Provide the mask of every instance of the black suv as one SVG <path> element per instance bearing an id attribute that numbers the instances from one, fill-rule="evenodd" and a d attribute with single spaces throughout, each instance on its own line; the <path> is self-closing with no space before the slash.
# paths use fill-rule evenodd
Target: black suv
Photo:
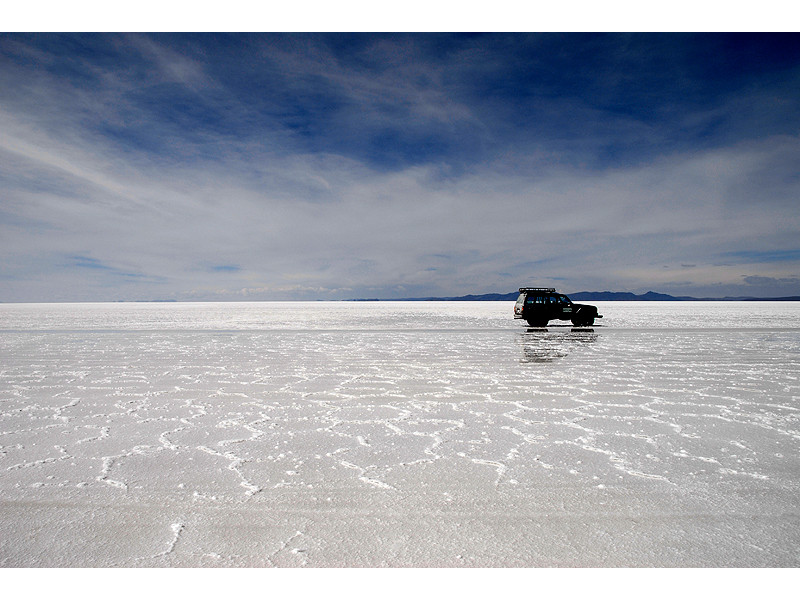
<path id="1" fill-rule="evenodd" d="M 574 326 L 590 326 L 594 324 L 594 319 L 603 317 L 597 314 L 597 308 L 591 305 L 575 304 L 565 295 L 557 293 L 554 288 L 519 288 L 520 293 L 514 308 L 514 319 L 525 319 L 531 327 L 545 327 L 549 321 L 554 319 L 571 321 Z"/>

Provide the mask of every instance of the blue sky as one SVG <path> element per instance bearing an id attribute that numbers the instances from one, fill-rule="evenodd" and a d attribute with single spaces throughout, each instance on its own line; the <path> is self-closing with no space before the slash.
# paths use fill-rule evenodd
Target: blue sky
<path id="1" fill-rule="evenodd" d="M 0 34 L 0 301 L 344 299 L 510 292 L 523 285 L 552 285 L 569 293 L 586 289 L 702 295 L 800 295 L 800 36 L 794 34 L 573 34 Z"/>

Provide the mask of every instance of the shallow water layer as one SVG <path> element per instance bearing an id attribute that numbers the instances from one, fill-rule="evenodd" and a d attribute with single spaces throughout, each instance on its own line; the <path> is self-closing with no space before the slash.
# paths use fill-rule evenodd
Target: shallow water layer
<path id="1" fill-rule="evenodd" d="M 530 330 L 511 318 L 513 303 L 379 303 L 116 304 L 0 305 L 0 565 L 15 566 L 798 566 L 800 474 L 800 306 L 795 303 L 597 303 L 604 317 L 592 330 L 553 325 L 545 330 Z"/>

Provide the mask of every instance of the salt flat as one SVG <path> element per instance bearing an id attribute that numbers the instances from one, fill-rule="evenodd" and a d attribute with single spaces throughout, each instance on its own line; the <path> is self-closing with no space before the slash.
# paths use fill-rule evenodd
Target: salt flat
<path id="1" fill-rule="evenodd" d="M 800 567 L 800 303 L 597 303 L 605 317 L 591 331 L 551 325 L 546 331 L 530 330 L 511 318 L 513 303 L 505 302 L 0 304 L 0 565 L 13 566 L 642 566 Z"/>

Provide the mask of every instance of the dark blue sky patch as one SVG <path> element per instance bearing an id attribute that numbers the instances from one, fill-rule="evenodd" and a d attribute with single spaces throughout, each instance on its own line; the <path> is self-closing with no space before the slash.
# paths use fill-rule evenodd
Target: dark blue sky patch
<path id="1" fill-rule="evenodd" d="M 727 252 L 720 256 L 733 259 L 738 263 L 750 262 L 761 263 L 768 263 L 794 261 L 800 260 L 800 249 L 790 249 L 786 250 L 752 251 L 743 251 Z"/>
<path id="2" fill-rule="evenodd" d="M 567 164 L 588 164 L 594 168 L 635 163 L 666 152 L 706 146 L 767 127 L 773 133 L 797 131 L 800 47 L 797 35 L 693 34 L 463 34 L 242 35 L 156 34 L 148 36 L 78 35 L 13 35 L 3 47 L 20 69 L 16 84 L 0 95 L 23 101 L 12 89 L 34 83 L 43 71 L 74 89 L 115 95 L 104 116 L 77 105 L 76 114 L 110 142 L 140 152 L 182 156 L 204 155 L 203 145 L 214 138 L 267 143 L 277 135 L 289 152 L 331 152 L 355 158 L 383 171 L 434 162 L 462 165 L 490 160 L 512 148 L 525 153 L 545 146 L 562 154 Z M 783 100 L 766 112 L 742 103 L 744 97 L 766 93 Z M 30 54 L 18 50 L 28 44 L 44 57 L 32 66 Z"/>
<path id="3" fill-rule="evenodd" d="M 148 275 L 144 273 L 130 271 L 118 268 L 97 259 L 82 255 L 66 256 L 67 262 L 65 266 L 68 269 L 87 270 L 104 274 L 105 285 L 113 285 L 120 282 L 143 283 L 163 283 L 168 280 L 164 277 Z"/>
<path id="4" fill-rule="evenodd" d="M 71 266 L 75 267 L 95 270 L 112 271 L 117 271 L 112 266 L 107 265 L 96 259 L 84 256 L 71 256 L 66 258 L 68 258 Z"/>

